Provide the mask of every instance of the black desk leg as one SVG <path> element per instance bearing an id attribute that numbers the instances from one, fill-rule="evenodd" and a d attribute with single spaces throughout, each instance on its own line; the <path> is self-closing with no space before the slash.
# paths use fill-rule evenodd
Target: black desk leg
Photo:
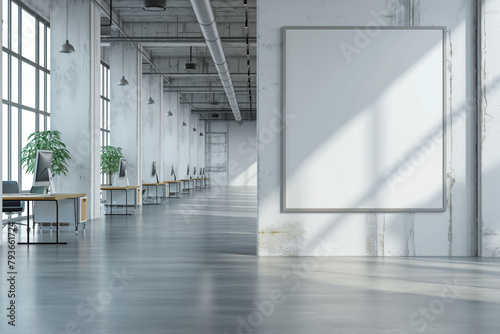
<path id="1" fill-rule="evenodd" d="M 30 201 L 27 201 L 27 244 L 31 243 L 30 242 L 29 238 L 30 234 L 29 224 L 30 208 Z"/>

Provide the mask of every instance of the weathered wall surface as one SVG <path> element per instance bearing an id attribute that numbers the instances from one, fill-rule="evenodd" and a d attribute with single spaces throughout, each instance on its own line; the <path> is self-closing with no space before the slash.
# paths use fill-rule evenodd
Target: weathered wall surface
<path id="1" fill-rule="evenodd" d="M 482 221 L 479 232 L 481 241 L 480 248 L 480 256 L 500 256 L 500 225 L 499 212 L 500 186 L 500 155 L 498 147 L 500 140 L 500 124 L 496 117 L 499 113 L 500 99 L 498 92 L 500 84 L 500 46 L 498 42 L 500 35 L 500 1 L 483 0 L 480 10 L 481 15 L 479 40 L 481 48 L 480 79 L 481 90 L 480 109 L 480 136 L 479 140 L 481 152 L 480 160 L 481 208 L 480 212 Z"/>
<path id="2" fill-rule="evenodd" d="M 475 162 L 476 90 L 475 57 L 475 1 L 466 1 L 360 0 L 349 1 L 341 0 L 328 1 L 308 0 L 258 0 L 258 85 L 259 89 L 258 146 L 258 252 L 260 256 L 317 255 L 332 255 L 409 256 L 418 255 L 461 256 L 474 255 L 477 248 L 476 241 Z M 301 214 L 280 212 L 281 200 L 281 132 L 280 128 L 282 111 L 281 99 L 282 93 L 282 26 L 368 26 L 372 25 L 405 26 L 447 26 L 447 32 L 447 96 L 446 171 L 446 213 L 337 213 Z M 325 61 L 331 61 L 326 54 Z"/>

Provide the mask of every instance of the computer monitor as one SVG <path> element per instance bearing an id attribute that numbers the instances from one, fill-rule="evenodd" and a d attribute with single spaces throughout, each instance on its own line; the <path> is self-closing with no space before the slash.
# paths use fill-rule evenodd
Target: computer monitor
<path id="1" fill-rule="evenodd" d="M 152 172 L 151 176 L 155 177 L 156 178 L 156 182 L 159 183 L 159 178 L 157 172 L 157 170 L 156 161 L 153 161 L 152 166 Z"/>
<path id="2" fill-rule="evenodd" d="M 33 182 L 33 186 L 46 186 L 49 190 L 49 192 L 54 192 L 54 188 L 52 176 L 51 163 L 52 165 L 53 152 L 45 150 L 38 150 L 36 154 L 34 174 Z"/>
<path id="3" fill-rule="evenodd" d="M 176 175 L 174 170 L 174 166 L 172 164 L 171 169 L 171 175 L 175 176 L 174 177 L 174 181 L 176 181 Z"/>
<path id="4" fill-rule="evenodd" d="M 196 167 L 194 167 L 193 170 L 193 175 L 196 175 Z"/>
<path id="5" fill-rule="evenodd" d="M 129 186 L 129 184 L 126 167 L 127 169 L 127 160 L 123 158 L 121 158 L 119 162 L 119 166 L 118 172 L 115 176 L 115 179 L 113 183 L 114 186 Z"/>
<path id="6" fill-rule="evenodd" d="M 119 177 L 126 177 L 126 170 L 127 160 L 123 158 L 121 158 L 119 164 L 119 171 L 118 173 Z"/>
<path id="7" fill-rule="evenodd" d="M 187 166 L 187 170 L 186 175 L 190 175 L 190 168 L 188 164 Z"/>

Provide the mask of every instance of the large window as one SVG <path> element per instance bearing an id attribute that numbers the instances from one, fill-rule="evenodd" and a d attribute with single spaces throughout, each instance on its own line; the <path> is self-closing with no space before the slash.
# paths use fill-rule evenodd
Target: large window
<path id="1" fill-rule="evenodd" d="M 3 144 L 2 175 L 2 180 L 11 180 L 18 181 L 22 190 L 30 190 L 32 183 L 32 175 L 26 175 L 19 163 L 23 146 L 27 143 L 27 138 L 31 132 L 50 129 L 50 49 L 50 31 L 48 23 L 15 0 L 2 0 L 2 13 L 3 17 L 2 32 L 2 90 L 2 128 Z"/>
<path id="2" fill-rule="evenodd" d="M 109 145 L 110 135 L 110 93 L 109 80 L 110 70 L 108 65 L 102 62 L 101 61 L 100 70 L 101 84 L 100 95 L 101 99 L 100 116 L 100 130 L 101 134 L 100 141 L 101 146 L 105 146 Z M 107 175 L 101 175 L 101 184 L 106 184 L 107 180 Z"/>

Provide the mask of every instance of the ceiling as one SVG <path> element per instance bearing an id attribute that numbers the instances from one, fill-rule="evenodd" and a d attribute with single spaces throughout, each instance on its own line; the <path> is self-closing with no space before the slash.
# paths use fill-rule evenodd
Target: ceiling
<path id="1" fill-rule="evenodd" d="M 143 73 L 158 73 L 149 62 L 153 62 L 165 77 L 164 91 L 176 91 L 181 93 L 184 103 L 190 104 L 194 112 L 202 114 L 204 118 L 233 119 L 230 107 L 203 37 L 190 0 L 167 0 L 166 10 L 158 12 L 145 11 L 142 7 L 142 0 L 101 0 L 105 5 L 101 12 L 101 39 L 103 47 L 108 47 L 110 42 L 119 42 L 130 43 L 130 40 L 143 47 L 147 56 L 143 57 Z M 256 0 L 248 0 L 246 7 L 243 0 L 211 0 L 224 52 L 226 57 L 243 121 L 255 121 L 257 94 L 255 73 L 256 69 Z M 119 17 L 125 37 L 113 23 L 110 30 L 109 8 L 112 8 L 114 21 Z M 198 65 L 196 70 L 184 70 L 184 64 L 190 59 L 190 46 L 192 54 L 192 61 Z M 248 17 L 248 29 L 245 28 L 245 21 Z M 162 64 L 169 64 L 169 68 L 162 68 Z M 247 33 L 248 35 L 248 51 L 249 57 L 247 57 Z"/>

